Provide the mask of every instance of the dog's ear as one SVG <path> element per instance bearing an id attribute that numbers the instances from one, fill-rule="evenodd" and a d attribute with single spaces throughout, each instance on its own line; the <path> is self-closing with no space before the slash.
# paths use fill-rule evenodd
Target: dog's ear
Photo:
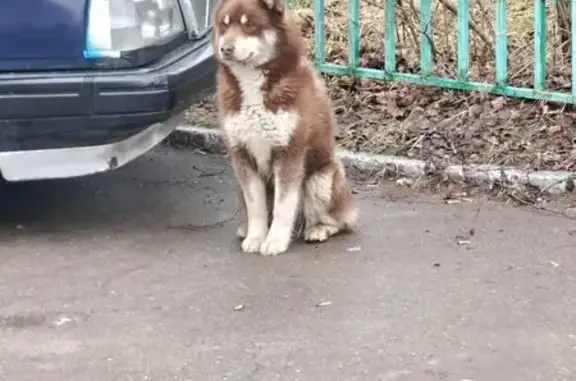
<path id="1" fill-rule="evenodd" d="M 285 1 L 288 1 L 286 0 L 261 0 L 267 8 L 273 11 L 278 13 L 283 14 L 285 9 Z"/>

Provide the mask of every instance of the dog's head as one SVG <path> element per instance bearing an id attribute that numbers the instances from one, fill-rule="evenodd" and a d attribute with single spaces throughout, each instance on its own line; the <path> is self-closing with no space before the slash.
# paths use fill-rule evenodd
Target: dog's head
<path id="1" fill-rule="evenodd" d="M 213 42 L 215 54 L 220 62 L 227 64 L 239 64 L 251 67 L 260 67 L 278 56 L 278 46 L 284 22 L 284 4 L 282 0 L 223 0 L 216 10 L 213 21 L 214 27 Z"/>

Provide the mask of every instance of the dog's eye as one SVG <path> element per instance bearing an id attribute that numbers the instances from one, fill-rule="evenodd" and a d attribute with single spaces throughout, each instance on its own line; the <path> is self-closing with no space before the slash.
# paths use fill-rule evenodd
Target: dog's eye
<path id="1" fill-rule="evenodd" d="M 220 24 L 220 28 L 224 30 L 228 28 L 230 23 L 230 19 L 229 16 L 223 16 L 225 17 L 221 18 L 219 24 Z"/>
<path id="2" fill-rule="evenodd" d="M 246 31 L 253 31 L 257 28 L 256 24 L 250 21 L 245 21 L 247 22 L 243 23 L 243 26 Z"/>

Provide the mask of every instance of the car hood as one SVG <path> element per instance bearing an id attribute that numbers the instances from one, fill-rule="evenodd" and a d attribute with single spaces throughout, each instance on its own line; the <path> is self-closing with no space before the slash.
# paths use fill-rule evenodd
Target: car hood
<path id="1" fill-rule="evenodd" d="M 0 14 L 0 71 L 18 71 L 56 69 L 71 69 L 84 64 L 83 53 L 85 41 L 85 22 L 86 0 L 7 0 L 2 2 Z"/>

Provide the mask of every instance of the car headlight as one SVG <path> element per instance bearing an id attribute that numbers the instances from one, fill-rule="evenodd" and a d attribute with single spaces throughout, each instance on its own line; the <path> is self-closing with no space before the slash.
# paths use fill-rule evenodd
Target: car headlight
<path id="1" fill-rule="evenodd" d="M 134 51 L 141 49 L 165 44 L 185 31 L 183 17 L 177 0 L 90 0 L 88 14 L 88 22 L 86 46 L 84 54 L 85 58 L 116 58 L 121 57 L 122 53 Z"/>

